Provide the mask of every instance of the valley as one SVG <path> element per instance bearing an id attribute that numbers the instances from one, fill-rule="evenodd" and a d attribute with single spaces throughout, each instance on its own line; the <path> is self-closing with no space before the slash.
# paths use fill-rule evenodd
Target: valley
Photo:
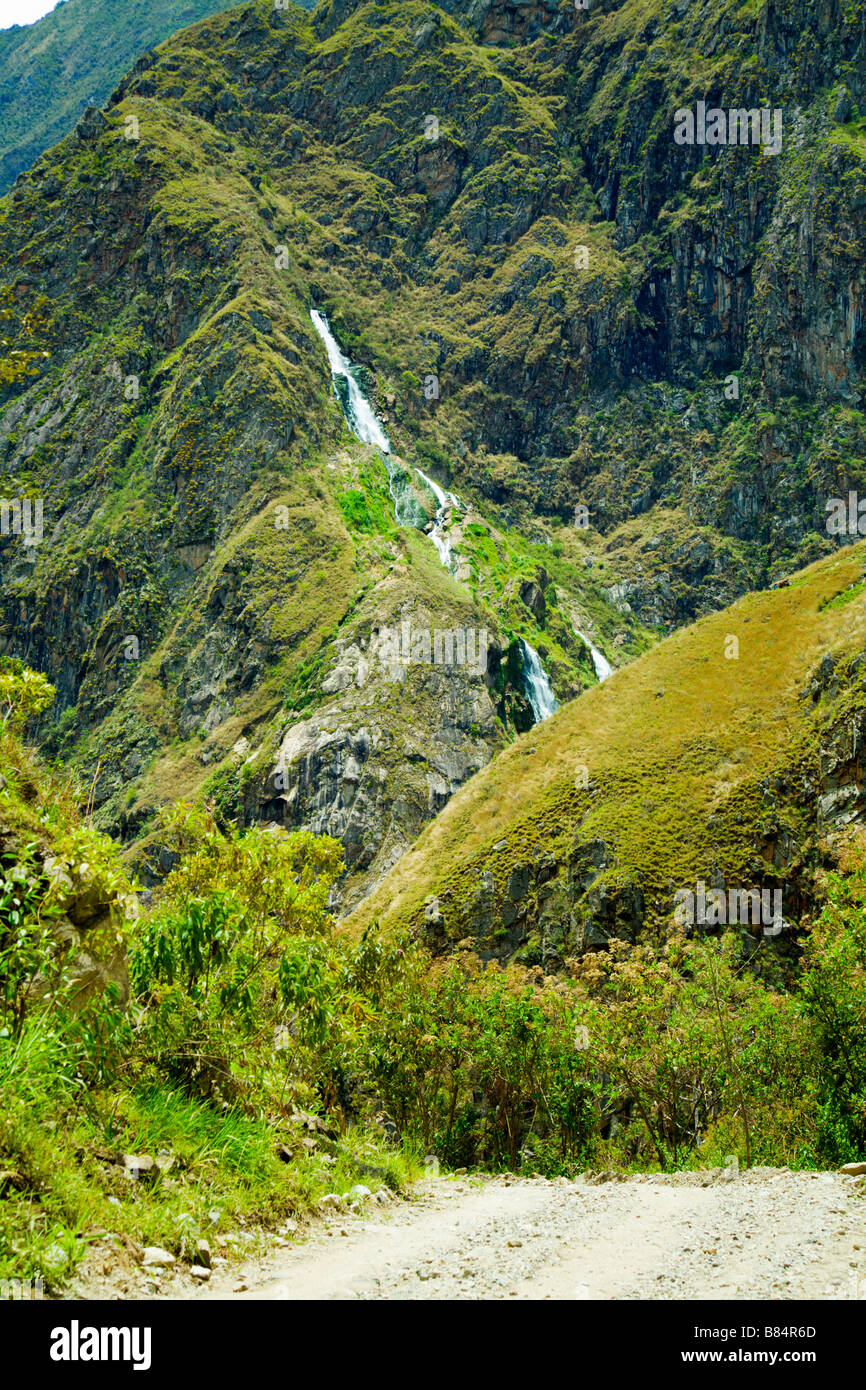
<path id="1" fill-rule="evenodd" d="M 0 615 L 0 1280 L 37 1280 L 49 1298 L 444 1300 L 817 1300 L 859 1297 L 866 1125 L 866 546 L 858 520 L 866 485 L 866 32 L 858 5 L 747 0 L 346 0 L 163 4 L 72 0 L 0 36 Z"/>

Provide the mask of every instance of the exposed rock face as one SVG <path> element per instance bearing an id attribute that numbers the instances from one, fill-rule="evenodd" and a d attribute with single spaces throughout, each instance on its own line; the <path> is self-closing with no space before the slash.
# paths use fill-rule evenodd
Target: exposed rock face
<path id="1" fill-rule="evenodd" d="M 12 190 L 2 230 L 2 271 L 25 308 L 47 296 L 49 358 L 36 376 L 0 392 L 0 463 L 6 495 L 43 498 L 46 536 L 33 559 L 13 534 L 0 537 L 0 650 L 24 657 L 58 686 L 60 725 L 44 732 L 50 750 L 76 754 L 93 781 L 101 825 L 134 837 L 169 797 L 229 783 L 237 814 L 339 829 L 351 862 L 375 874 L 490 754 L 531 719 L 511 659 L 519 635 L 538 651 L 561 702 L 595 680 L 575 625 L 590 631 L 609 656 L 633 657 L 657 632 L 688 622 L 853 539 L 827 530 L 827 500 L 866 485 L 862 404 L 864 233 L 863 39 L 859 19 L 835 7 L 749 10 L 733 2 L 586 11 L 547 0 L 460 0 L 411 6 L 331 0 L 310 16 L 261 4 L 228 11 L 138 62 L 101 112 L 94 110 Z M 503 660 L 481 683 L 412 671 L 400 701 L 359 686 L 360 639 L 397 612 L 395 592 L 434 623 L 487 629 Z M 389 434 L 391 455 L 348 442 L 326 355 L 309 316 L 321 305 Z M 781 145 L 677 143 L 675 116 L 701 103 L 708 109 L 781 111 Z M 419 467 L 462 499 L 448 514 L 454 566 L 446 576 L 428 539 L 436 508 L 416 487 Z M 283 739 L 292 753 L 284 802 L 264 786 Z M 586 921 L 618 919 L 603 877 Z M 232 751 L 243 736 L 252 751 L 238 766 Z M 365 730 L 372 750 L 363 762 L 354 749 Z"/>
<path id="2" fill-rule="evenodd" d="M 382 662 L 377 633 L 372 635 L 365 652 L 358 643 L 341 644 L 332 670 L 322 683 L 323 692 L 340 696 L 320 714 L 289 726 L 274 755 L 272 768 L 263 779 L 251 780 L 245 806 L 247 819 L 274 819 L 290 828 L 331 835 L 343 842 L 349 875 L 363 874 L 366 888 L 383 876 L 428 821 L 466 780 L 488 762 L 494 750 L 504 742 L 504 734 L 487 682 L 487 674 L 459 666 L 393 667 Z M 356 885 L 346 900 L 348 905 L 359 892 Z"/>

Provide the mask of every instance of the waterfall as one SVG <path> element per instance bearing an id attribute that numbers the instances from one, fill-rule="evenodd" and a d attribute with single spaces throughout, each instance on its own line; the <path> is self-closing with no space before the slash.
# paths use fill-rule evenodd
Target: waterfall
<path id="1" fill-rule="evenodd" d="M 418 475 L 434 495 L 437 505 L 435 523 L 430 535 L 437 550 L 442 565 L 451 570 L 451 542 L 444 529 L 447 511 L 454 506 L 460 507 L 459 499 L 454 494 L 443 489 L 419 469 L 415 468 Z"/>
<path id="2" fill-rule="evenodd" d="M 406 474 L 391 458 L 391 445 L 382 425 L 355 379 L 352 362 L 342 353 L 323 312 L 311 308 L 310 317 L 326 348 L 335 393 L 349 428 L 358 440 L 377 448 L 388 472 L 390 493 L 394 506 L 396 523 L 419 529 L 424 523 L 421 505 L 409 488 Z M 451 571 L 451 545 L 444 529 L 448 508 L 461 505 L 455 495 L 442 489 L 431 479 L 416 468 L 419 476 L 435 497 L 437 504 L 435 523 L 430 535 L 443 565 Z M 395 482 L 400 484 L 404 493 L 402 499 L 395 490 Z"/>
<path id="3" fill-rule="evenodd" d="M 391 445 L 382 425 L 355 379 L 351 362 L 342 352 L 331 331 L 325 316 L 321 311 L 312 309 L 309 316 L 325 345 L 332 376 L 334 391 L 350 430 L 360 442 L 369 444 L 376 448 L 388 474 L 390 495 L 394 506 L 394 515 L 398 525 L 406 525 L 418 529 L 422 508 L 407 486 L 407 476 L 391 456 Z M 343 385 L 342 392 L 337 382 Z M 404 495 L 400 496 L 401 485 Z"/>
<path id="4" fill-rule="evenodd" d="M 325 345 L 335 392 L 349 427 L 360 442 L 373 445 L 385 454 L 391 454 L 390 442 L 381 424 L 354 377 L 351 363 L 342 353 L 332 333 L 325 317 L 320 311 L 314 309 L 309 312 L 313 323 Z M 346 382 L 346 399 L 342 396 L 337 386 L 337 377 Z"/>
<path id="5" fill-rule="evenodd" d="M 528 641 L 521 637 L 519 641 L 523 660 L 523 676 L 524 692 L 532 710 L 536 725 L 549 717 L 559 706 L 551 688 L 549 679 L 542 665 L 538 654 Z"/>
<path id="6" fill-rule="evenodd" d="M 575 628 L 575 633 L 585 644 L 589 649 L 598 681 L 602 682 L 613 673 L 613 668 L 604 656 L 581 631 Z"/>

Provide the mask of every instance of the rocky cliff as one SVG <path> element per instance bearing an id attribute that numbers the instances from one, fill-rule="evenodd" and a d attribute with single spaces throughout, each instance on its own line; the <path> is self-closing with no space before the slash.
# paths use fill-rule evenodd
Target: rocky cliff
<path id="1" fill-rule="evenodd" d="M 310 15 L 259 2 L 190 28 L 138 61 L 101 111 L 95 108 L 0 201 L 0 276 L 21 305 L 48 303 L 47 360 L 34 379 L 3 388 L 0 457 L 7 497 L 44 500 L 44 542 L 0 537 L 0 645 L 51 676 L 60 720 L 42 731 L 44 744 L 90 773 L 103 826 L 145 842 L 158 804 L 206 788 L 228 816 L 273 819 L 337 833 L 364 884 L 376 879 L 474 771 L 534 721 L 521 643 L 532 644 L 561 703 L 597 683 L 587 638 L 617 667 L 666 633 L 851 540 L 827 530 L 826 502 L 862 485 L 863 23 L 857 7 L 650 1 L 592 6 L 495 0 L 371 4 L 325 0 Z M 383 630 L 485 632 L 485 670 L 411 659 L 396 679 L 377 655 Z M 358 437 L 309 310 L 321 308 L 391 446 L 386 453 Z M 444 514 L 418 470 L 460 500 Z M 445 566 L 430 533 L 451 546 Z"/>
<path id="2" fill-rule="evenodd" d="M 390 930 L 411 925 L 435 952 L 470 947 L 486 959 L 516 959 L 548 971 L 577 963 L 616 940 L 664 947 L 673 933 L 737 923 L 756 967 L 773 971 L 796 955 L 796 942 L 823 900 L 825 879 L 849 830 L 866 817 L 866 665 L 864 544 L 813 565 L 780 590 L 753 595 L 667 639 L 599 687 L 520 738 L 459 793 L 349 921 L 358 930 L 376 918 Z M 739 894 L 765 894 L 778 913 L 741 912 Z M 691 920 L 677 915 L 693 894 Z M 698 916 L 696 902 L 714 906 Z"/>

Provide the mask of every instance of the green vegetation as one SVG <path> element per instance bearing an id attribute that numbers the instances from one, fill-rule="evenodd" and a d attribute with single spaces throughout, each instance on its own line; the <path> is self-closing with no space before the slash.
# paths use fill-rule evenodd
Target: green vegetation
<path id="1" fill-rule="evenodd" d="M 43 296 L 26 308 L 22 308 L 13 295 L 9 286 L 0 286 L 0 329 L 3 335 L 0 339 L 0 384 L 17 382 L 23 378 L 37 374 L 39 363 L 51 355 L 43 345 L 50 319 L 48 301 Z"/>
<path id="2" fill-rule="evenodd" d="M 81 794 L 71 781 L 57 782 L 6 726 L 0 756 L 7 785 L 2 811 L 5 848 L 0 882 L 0 1278 L 41 1274 L 51 1290 L 63 1289 L 97 1231 L 164 1246 L 191 1263 L 200 1238 L 216 1243 L 239 1221 L 267 1230 L 310 1207 L 323 1192 L 346 1192 L 371 1160 L 395 1188 L 420 1171 L 420 1157 L 432 1151 L 447 1165 L 566 1174 L 591 1166 L 665 1170 L 724 1161 L 812 1166 L 857 1157 L 866 1144 L 866 834 L 856 831 L 827 887 L 827 904 L 808 940 L 801 974 L 787 991 L 762 980 L 737 931 L 690 940 L 676 932 L 661 949 L 614 939 L 563 976 L 481 962 L 471 951 L 433 960 L 416 939 L 368 928 L 358 937 L 337 933 L 325 906 L 342 858 L 337 842 L 301 833 L 221 829 L 211 808 L 182 804 L 163 818 L 161 833 L 176 862 L 150 908 L 141 913 L 112 843 L 74 816 Z M 81 946 L 89 959 L 114 960 L 115 976 L 83 990 Z M 158 1156 L 148 1180 L 132 1182 L 121 1161 L 123 1153 Z M 52 807 L 34 818 L 29 787 L 35 779 L 52 790 Z M 57 924 L 83 920 L 95 908 L 98 924 L 64 935 Z M 383 1110 L 396 1128 L 396 1144 L 376 1128 Z M 315 1141 L 304 1126 L 318 1115 Z"/>
<path id="3" fill-rule="evenodd" d="M 225 8 L 222 0 L 147 0 L 112 0 L 109 24 L 104 7 L 89 0 L 69 0 L 34 24 L 0 30 L 0 80 L 5 96 L 0 123 L 0 193 L 5 192 L 20 172 L 29 167 L 38 155 L 70 131 L 86 105 L 101 106 L 127 68 L 145 52 L 180 29 Z M 73 69 L 67 59 L 71 50 L 78 56 Z"/>
<path id="4" fill-rule="evenodd" d="M 324 1192 L 346 1192 L 372 1162 L 394 1188 L 419 1171 L 410 1146 L 389 1148 L 375 1126 L 372 1102 L 347 1090 L 346 1074 L 374 1019 L 362 995 L 347 984 L 365 953 L 339 949 L 324 905 L 342 858 L 335 842 L 308 836 L 220 830 L 212 812 L 182 804 L 161 831 L 181 857 L 152 910 L 142 914 L 114 844 L 77 817 L 84 792 L 69 780 L 58 781 L 6 726 L 0 753 L 7 788 L 0 809 L 4 852 L 0 870 L 0 1277 L 42 1274 L 49 1289 L 62 1288 L 97 1229 L 169 1247 L 182 1259 L 192 1259 L 197 1238 L 215 1242 L 240 1221 L 271 1228 L 305 1210 Z M 123 1153 L 157 1155 L 160 1166 L 147 1181 L 131 1182 L 121 1163 Z M 329 1117 L 319 1144 L 309 1141 L 291 1118 L 301 1108 Z M 19 710 L 30 699 L 26 669 L 14 689 L 8 674 L 5 697 Z M 34 782 L 47 809 L 33 807 Z"/>
<path id="5" fill-rule="evenodd" d="M 397 1186 L 433 1151 L 445 1164 L 566 1174 L 591 1165 L 663 1169 L 717 1162 L 824 1164 L 864 1155 L 864 844 L 848 822 L 862 813 L 861 736 L 866 719 L 864 550 L 827 535 L 825 499 L 866 485 L 857 288 L 861 275 L 864 124 L 838 76 L 859 41 L 859 13 L 768 16 L 753 0 L 696 0 L 682 16 L 656 0 L 630 0 L 585 19 L 567 4 L 540 25 L 533 5 L 441 7 L 423 0 L 322 4 L 314 16 L 255 0 L 180 32 L 125 77 L 104 110 L 43 155 L 0 203 L 0 457 L 8 496 L 44 497 L 48 543 L 25 565 L 15 535 L 3 537 L 0 625 L 6 652 L 38 653 L 44 671 L 0 660 L 0 1274 L 40 1269 L 60 1288 L 96 1229 L 169 1246 L 183 1259 L 244 1221 L 269 1228 L 373 1168 Z M 778 940 L 744 928 L 687 936 L 671 925 L 674 894 L 699 882 L 778 887 L 792 918 Z M 672 111 L 695 100 L 775 105 L 785 97 L 783 151 L 672 145 Z M 485 674 L 412 662 L 397 682 L 378 669 L 378 635 L 400 626 L 487 631 Z M 309 309 L 322 306 L 394 448 L 386 459 L 350 434 Z M 0 73 L 31 60 L 32 43 L 85 21 L 81 0 L 29 31 L 0 32 Z M 538 649 L 561 709 L 534 728 L 521 678 L 520 639 Z M 419 467 L 461 498 L 444 516 L 452 558 L 444 567 L 428 534 L 436 509 Z M 156 1158 L 149 1182 L 130 1182 L 123 1154 Z M 600 685 L 582 631 L 617 669 Z M 287 795 L 274 796 L 277 750 L 288 750 Z M 349 917 L 338 926 L 327 908 L 337 888 Z"/>
<path id="6" fill-rule="evenodd" d="M 643 904 L 640 914 L 630 911 L 635 927 L 664 932 L 672 911 L 673 889 L 719 873 L 732 885 L 765 881 L 767 847 L 789 834 L 799 848 L 790 869 L 773 881 L 817 902 L 822 861 L 815 805 L 782 793 L 768 800 L 767 783 L 817 778 L 817 748 L 866 707 L 866 694 L 852 663 L 866 642 L 866 610 L 861 596 L 841 605 L 834 602 L 862 577 L 862 544 L 813 565 L 786 588 L 749 595 L 731 607 L 673 635 L 518 739 L 457 794 L 350 920 L 358 930 L 377 917 L 388 930 L 423 927 L 425 900 L 440 899 L 449 940 L 472 936 L 480 875 L 492 873 L 497 905 L 503 905 L 510 874 L 526 866 L 532 872 L 542 853 L 553 865 L 559 911 L 552 924 L 559 959 L 584 949 L 599 892 L 611 895 L 613 911 L 637 889 Z M 830 652 L 838 671 L 839 697 L 813 703 L 801 697 L 822 657 Z M 604 863 L 586 894 L 574 885 L 574 874 L 593 845 L 604 845 Z M 551 886 L 539 882 L 528 896 L 525 933 L 538 921 Z M 598 943 L 614 929 L 610 918 Z"/>

